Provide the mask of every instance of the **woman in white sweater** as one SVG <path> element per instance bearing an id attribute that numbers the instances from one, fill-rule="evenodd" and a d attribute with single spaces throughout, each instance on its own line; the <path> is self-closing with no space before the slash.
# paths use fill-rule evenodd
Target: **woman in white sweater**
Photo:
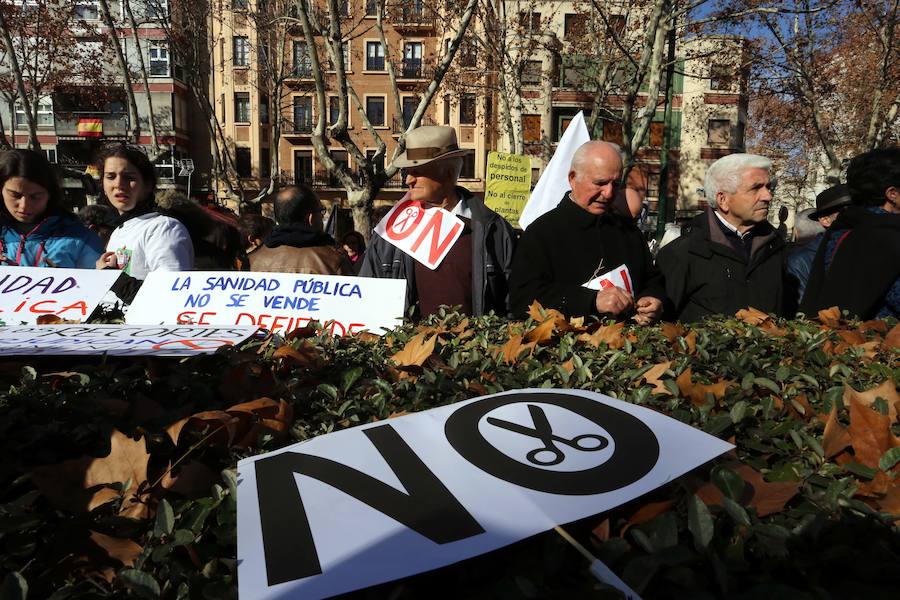
<path id="1" fill-rule="evenodd" d="M 191 269 L 194 261 L 193 245 L 187 229 L 178 220 L 158 213 L 154 200 L 156 177 L 154 166 L 143 151 L 135 147 L 122 144 L 107 145 L 101 150 L 97 163 L 106 200 L 119 212 L 118 225 L 109 239 L 107 250 L 97 261 L 97 268 L 104 269 L 111 268 L 123 270 L 123 275 L 111 289 L 125 303 L 131 303 L 144 278 L 152 271 L 183 271 Z"/>

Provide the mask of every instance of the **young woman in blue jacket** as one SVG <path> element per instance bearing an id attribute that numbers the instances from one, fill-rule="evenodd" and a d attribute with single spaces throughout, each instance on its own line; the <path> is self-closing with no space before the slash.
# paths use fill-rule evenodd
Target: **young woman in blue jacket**
<path id="1" fill-rule="evenodd" d="M 2 188 L 3 206 L 0 212 L 0 264 L 10 266 L 92 268 L 104 250 L 99 237 L 80 223 L 78 219 L 63 207 L 61 191 L 50 165 L 43 154 L 31 150 L 13 149 L 0 154 L 0 184 Z"/>

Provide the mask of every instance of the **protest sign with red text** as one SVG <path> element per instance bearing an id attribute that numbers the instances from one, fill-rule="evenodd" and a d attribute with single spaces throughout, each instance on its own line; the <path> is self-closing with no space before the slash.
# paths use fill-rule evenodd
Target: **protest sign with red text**
<path id="1" fill-rule="evenodd" d="M 2 266 L 0 270 L 0 325 L 36 324 L 38 318 L 44 315 L 53 315 L 69 321 L 84 321 L 96 307 L 120 275 L 120 271 L 108 270 Z"/>
<path id="2" fill-rule="evenodd" d="M 448 211 L 438 207 L 424 209 L 419 202 L 405 198 L 396 204 L 375 228 L 375 232 L 387 241 L 430 269 L 436 269 L 462 234 L 464 227 L 463 221 Z"/>
<path id="3" fill-rule="evenodd" d="M 190 272 L 153 272 L 149 274 L 126 315 L 126 323 L 134 324 L 247 325 L 283 333 L 308 326 L 313 320 L 323 326 L 333 335 L 355 334 L 365 330 L 379 334 L 400 324 L 403 315 L 405 299 L 405 280 L 396 280 L 303 274 L 275 273 L 212 272 L 194 271 Z"/>
<path id="4" fill-rule="evenodd" d="M 622 289 L 628 293 L 633 299 L 634 293 L 632 280 L 627 266 L 623 264 L 587 282 L 582 286 L 589 289 L 596 290 L 607 289 L 613 287 L 617 287 Z"/>

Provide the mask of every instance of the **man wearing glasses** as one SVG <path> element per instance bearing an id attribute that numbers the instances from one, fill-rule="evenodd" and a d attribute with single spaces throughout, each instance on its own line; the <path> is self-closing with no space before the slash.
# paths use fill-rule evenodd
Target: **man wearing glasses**
<path id="1" fill-rule="evenodd" d="M 250 270 L 260 272 L 280 272 L 331 275 L 352 275 L 352 268 L 346 256 L 336 249 L 334 239 L 323 230 L 323 214 L 325 210 L 316 194 L 309 187 L 292 185 L 279 190 L 274 203 L 274 213 L 276 225 L 257 250 L 250 255 Z"/>

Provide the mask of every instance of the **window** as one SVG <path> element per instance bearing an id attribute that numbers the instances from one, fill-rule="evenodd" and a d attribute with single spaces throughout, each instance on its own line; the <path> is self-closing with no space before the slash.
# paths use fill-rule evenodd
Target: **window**
<path id="1" fill-rule="evenodd" d="M 56 148 L 43 148 L 42 150 L 49 163 L 53 164 L 57 164 L 57 152 Z"/>
<path id="2" fill-rule="evenodd" d="M 621 39 L 625 32 L 626 20 L 626 15 L 612 15 L 608 17 L 608 23 L 609 27 L 616 36 Z"/>
<path id="3" fill-rule="evenodd" d="M 467 93 L 461 94 L 460 103 L 460 124 L 465 125 L 474 125 L 476 122 L 476 98 L 475 94 Z"/>
<path id="4" fill-rule="evenodd" d="M 622 145 L 623 143 L 623 130 L 622 125 L 620 122 L 609 120 L 602 120 L 602 140 Z"/>
<path id="5" fill-rule="evenodd" d="M 250 60 L 250 45 L 249 38 L 245 36 L 233 36 L 233 65 L 237 67 L 245 67 L 249 66 Z"/>
<path id="6" fill-rule="evenodd" d="M 99 20 L 99 3 L 95 0 L 77 0 L 75 8 L 74 16 L 76 20 L 91 21 Z"/>
<path id="7" fill-rule="evenodd" d="M 576 88 L 581 87 L 582 77 L 582 70 L 581 61 L 568 58 L 569 59 L 564 58 L 561 70 L 560 85 L 563 87 Z"/>
<path id="8" fill-rule="evenodd" d="M 313 170 L 312 155 L 311 151 L 297 150 L 294 154 L 294 183 L 298 185 L 302 184 L 311 185 L 313 181 Z"/>
<path id="9" fill-rule="evenodd" d="M 249 4 L 249 0 L 232 0 L 231 5 L 232 10 L 247 10 Z"/>
<path id="10" fill-rule="evenodd" d="M 169 76 L 169 56 L 168 47 L 165 42 L 151 42 L 149 46 L 149 62 L 150 76 L 160 76 L 164 77 Z"/>
<path id="11" fill-rule="evenodd" d="M 366 0 L 365 8 L 366 12 L 365 11 L 366 16 L 377 16 L 378 6 L 379 3 L 378 0 Z"/>
<path id="12" fill-rule="evenodd" d="M 649 145 L 652 147 L 660 147 L 663 145 L 665 129 L 665 125 L 664 122 L 654 122 L 656 121 L 650 123 L 650 128 L 649 132 L 650 136 Z"/>
<path id="13" fill-rule="evenodd" d="M 385 71 L 384 49 L 380 41 L 374 42 L 370 41 L 366 43 L 366 71 Z"/>
<path id="14" fill-rule="evenodd" d="M 366 97 L 366 114 L 369 121 L 373 126 L 384 126 L 385 122 L 385 99 L 382 95 L 378 97 Z"/>
<path id="15" fill-rule="evenodd" d="M 404 130 L 409 127 L 416 110 L 420 102 L 419 98 L 415 96 L 406 96 L 402 98 L 403 128 Z"/>
<path id="16" fill-rule="evenodd" d="M 269 97 L 265 95 L 260 96 L 259 115 L 260 124 L 269 124 Z"/>
<path id="17" fill-rule="evenodd" d="M 728 145 L 731 140 L 731 120 L 712 119 L 708 121 L 708 136 L 707 143 L 711 145 Z"/>
<path id="18" fill-rule="evenodd" d="M 420 42 L 407 42 L 404 46 L 404 55 L 402 67 L 402 77 L 407 78 L 418 78 L 422 76 L 422 56 L 423 44 Z"/>
<path id="19" fill-rule="evenodd" d="M 519 23 L 521 28 L 529 32 L 536 32 L 540 31 L 541 25 L 541 14 L 538 12 L 519 12 Z"/>
<path id="20" fill-rule="evenodd" d="M 249 123 L 251 119 L 250 102 L 250 96 L 248 92 L 238 92 L 234 94 L 234 103 L 235 123 Z"/>
<path id="21" fill-rule="evenodd" d="M 248 178 L 252 176 L 251 152 L 250 148 L 239 147 L 235 149 L 235 158 L 236 170 L 239 177 L 244 178 Z"/>
<path id="22" fill-rule="evenodd" d="M 294 133 L 308 133 L 312 132 L 312 98 L 307 96 L 303 97 L 299 96 L 293 98 L 293 111 Z"/>
<path id="23" fill-rule="evenodd" d="M 329 126 L 337 123 L 340 113 L 340 100 L 338 96 L 329 96 Z M 348 109 L 347 121 L 349 126 L 350 114 L 350 102 L 348 97 L 345 99 Z"/>
<path id="24" fill-rule="evenodd" d="M 349 45 L 346 41 L 341 44 L 345 73 L 351 71 L 350 55 L 349 50 Z M 329 70 L 336 71 L 336 68 L 329 56 Z"/>
<path id="25" fill-rule="evenodd" d="M 311 77 L 312 66 L 306 42 L 304 41 L 293 41 L 293 75 L 296 77 L 302 77 L 306 78 Z"/>
<path id="26" fill-rule="evenodd" d="M 371 149 L 367 149 L 365 153 L 367 161 L 377 170 L 383 170 L 384 166 L 384 155 L 382 154 L 376 157 L 377 151 Z"/>
<path id="27" fill-rule="evenodd" d="M 541 115 L 537 114 L 531 114 L 527 115 L 523 115 L 523 141 L 526 143 L 537 143 L 541 141 Z"/>
<path id="28" fill-rule="evenodd" d="M 450 120 L 451 104 L 449 95 L 445 95 L 443 99 L 443 125 L 450 125 Z"/>
<path id="29" fill-rule="evenodd" d="M 576 39 L 584 36 L 587 32 L 587 15 L 583 14 L 566 14 L 564 18 L 564 37 L 568 40 Z"/>
<path id="30" fill-rule="evenodd" d="M 224 126 L 226 123 L 226 106 L 225 95 L 223 92 L 220 96 L 220 104 L 222 112 L 221 118 L 221 122 Z"/>
<path id="31" fill-rule="evenodd" d="M 260 148 L 260 163 L 259 172 L 261 178 L 268 178 L 271 176 L 270 151 L 268 148 Z"/>
<path id="32" fill-rule="evenodd" d="M 477 67 L 477 56 L 478 54 L 477 41 L 473 39 L 465 39 L 461 45 L 460 50 L 460 66 L 464 68 L 473 68 Z"/>
<path id="33" fill-rule="evenodd" d="M 350 4 L 349 0 L 337 0 L 338 15 L 344 17 L 348 17 L 350 13 L 349 4 Z"/>
<path id="34" fill-rule="evenodd" d="M 725 65 L 713 65 L 711 68 L 709 90 L 730 91 L 732 86 L 732 79 L 730 70 Z"/>
<path id="35" fill-rule="evenodd" d="M 340 181 L 336 174 L 339 169 L 343 167 L 344 171 L 349 173 L 348 164 L 348 155 L 346 151 L 336 150 L 331 153 L 333 161 L 335 162 L 335 170 L 329 172 L 328 185 L 330 187 L 341 187 Z"/>
<path id="36" fill-rule="evenodd" d="M 542 62 L 539 60 L 526 60 L 522 73 L 522 85 L 540 85 L 542 81 Z"/>
<path id="37" fill-rule="evenodd" d="M 39 99 L 36 117 L 36 125 L 39 127 L 54 127 L 54 117 L 52 99 L 49 97 L 43 97 Z M 17 100 L 15 107 L 15 123 L 18 128 L 27 128 L 27 117 L 23 105 Z"/>
<path id="38" fill-rule="evenodd" d="M 460 179 L 473 179 L 475 176 L 475 150 L 466 150 L 466 153 L 462 155 L 463 165 L 460 174 Z"/>
<path id="39" fill-rule="evenodd" d="M 418 23 L 424 21 L 424 5 L 423 0 L 404 0 L 402 7 L 402 23 Z"/>

